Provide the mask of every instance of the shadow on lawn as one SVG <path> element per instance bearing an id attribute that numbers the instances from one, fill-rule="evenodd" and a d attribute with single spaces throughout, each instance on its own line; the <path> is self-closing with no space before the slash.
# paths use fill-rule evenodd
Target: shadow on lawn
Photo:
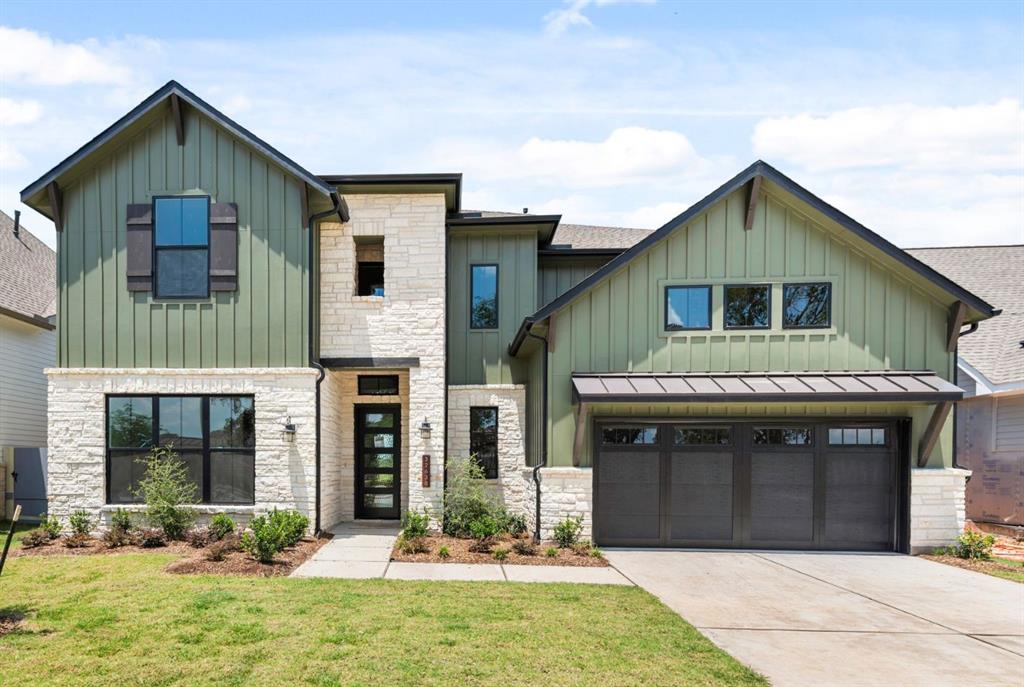
<path id="1" fill-rule="evenodd" d="M 39 632 L 29 629 L 26 619 L 28 615 L 32 614 L 36 610 L 24 605 L 19 605 L 0 608 L 0 637 L 16 634 L 48 634 L 50 631 Z"/>

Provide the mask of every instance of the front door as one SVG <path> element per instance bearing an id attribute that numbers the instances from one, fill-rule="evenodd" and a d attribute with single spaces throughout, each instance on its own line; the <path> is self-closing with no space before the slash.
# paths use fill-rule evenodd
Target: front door
<path id="1" fill-rule="evenodd" d="M 356 467 L 356 518 L 397 519 L 400 513 L 400 478 L 401 472 L 400 455 L 400 424 L 401 408 L 397 405 L 357 405 L 355 409 Z"/>

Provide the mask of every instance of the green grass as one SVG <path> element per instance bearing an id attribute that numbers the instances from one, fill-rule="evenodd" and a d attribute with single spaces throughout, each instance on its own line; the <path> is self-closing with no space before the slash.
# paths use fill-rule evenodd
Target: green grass
<path id="1" fill-rule="evenodd" d="M 675 614 L 639 588 L 569 585 L 232 578 L 176 576 L 161 571 L 175 557 L 167 554 L 126 554 L 99 556 L 14 558 L 0 579 L 0 613 L 25 615 L 26 629 L 0 638 L 0 685 L 311 685 L 315 686 L 488 685 L 601 685 L 766 685 L 764 680 L 718 649 Z"/>
<path id="2" fill-rule="evenodd" d="M 38 523 L 32 522 L 19 521 L 16 526 L 10 549 L 12 551 L 20 548 L 20 541 L 27 532 L 38 527 Z M 3 543 L 5 541 L 11 525 L 10 521 L 0 520 L 0 551 L 2 551 Z"/>
<path id="3" fill-rule="evenodd" d="M 984 571 L 988 574 L 1020 583 L 1024 583 L 1024 563 L 1009 559 L 993 557 L 992 560 L 1013 569 L 1007 569 L 993 568 Z"/>

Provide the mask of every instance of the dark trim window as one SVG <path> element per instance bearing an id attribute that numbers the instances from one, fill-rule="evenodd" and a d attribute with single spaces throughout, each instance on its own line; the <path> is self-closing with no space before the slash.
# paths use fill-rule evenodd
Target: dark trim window
<path id="1" fill-rule="evenodd" d="M 887 445 L 886 428 L 876 427 L 842 427 L 828 429 L 828 441 L 830 445 L 863 446 L 870 445 L 874 446 Z"/>
<path id="2" fill-rule="evenodd" d="M 644 427 L 608 427 L 602 428 L 602 445 L 656 445 L 658 441 L 658 428 L 654 426 L 646 426 Z"/>
<path id="3" fill-rule="evenodd" d="M 771 286 L 767 284 L 747 284 L 743 285 L 725 285 L 724 290 L 724 328 L 729 329 L 762 329 L 770 327 L 771 313 Z"/>
<path id="4" fill-rule="evenodd" d="M 498 329 L 498 265 L 494 264 L 471 265 L 470 329 Z"/>
<path id="5" fill-rule="evenodd" d="M 356 271 L 356 295 L 383 297 L 385 293 L 385 286 L 384 237 L 378 237 L 356 236 L 355 241 Z"/>
<path id="6" fill-rule="evenodd" d="M 669 331 L 692 330 L 706 330 L 711 328 L 711 286 L 666 286 L 665 294 L 664 330 Z"/>
<path id="7" fill-rule="evenodd" d="M 831 326 L 831 283 L 805 283 L 783 284 L 783 328 L 826 328 Z"/>
<path id="8" fill-rule="evenodd" d="M 153 201 L 154 241 L 153 271 L 155 276 L 155 297 L 160 298 L 205 298 L 209 296 L 210 197 L 206 196 L 178 196 L 174 197 L 155 197 Z"/>
<path id="9" fill-rule="evenodd" d="M 677 426 L 674 432 L 674 446 L 685 446 L 696 445 L 701 446 L 728 445 L 732 443 L 730 427 L 723 427 Z"/>
<path id="10" fill-rule="evenodd" d="M 107 396 L 107 503 L 137 503 L 134 491 L 144 474 L 144 460 L 152 447 L 171 445 L 185 464 L 190 478 L 196 485 L 200 503 L 217 504 L 254 504 L 255 458 L 254 398 L 250 396 Z"/>
<path id="11" fill-rule="evenodd" d="M 494 407 L 470 407 L 470 453 L 478 463 L 487 479 L 496 479 L 498 475 L 498 409 Z"/>
<path id="12" fill-rule="evenodd" d="M 753 431 L 753 443 L 757 445 L 780 446 L 810 446 L 813 442 L 813 430 L 809 427 L 755 427 Z"/>
<path id="13" fill-rule="evenodd" d="M 399 381 L 397 375 L 359 375 L 357 382 L 359 395 L 399 395 Z"/>

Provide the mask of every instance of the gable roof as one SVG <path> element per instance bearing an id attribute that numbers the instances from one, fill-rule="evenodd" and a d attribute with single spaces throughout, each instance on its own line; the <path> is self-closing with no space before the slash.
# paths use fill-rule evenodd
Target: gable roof
<path id="1" fill-rule="evenodd" d="M 991 317 L 999 312 L 988 303 L 816 196 L 764 161 L 758 160 L 711 193 L 610 261 L 573 287 L 531 315 L 524 318 L 509 348 L 509 353 L 514 356 L 525 339 L 528 329 L 535 323 L 546 319 L 573 301 L 577 297 L 625 265 L 653 245 L 684 225 L 714 204 L 740 188 L 756 177 L 760 176 L 773 183 L 882 252 L 931 282 L 985 317 Z"/>
<path id="2" fill-rule="evenodd" d="M 235 136 L 323 195 L 330 196 L 335 190 L 319 177 L 308 171 L 177 82 L 171 80 L 106 129 L 21 191 L 21 200 L 44 214 L 49 208 L 48 203 L 40 207 L 38 203 L 30 203 L 31 199 L 44 190 L 49 183 L 57 180 L 145 115 L 170 100 L 172 95 L 214 121 Z"/>
<path id="3" fill-rule="evenodd" d="M 24 227 L 20 225 L 18 237 L 14 233 L 14 220 L 0 210 L 0 313 L 52 330 L 55 326 L 46 320 L 56 314 L 56 253 Z"/>
<path id="4" fill-rule="evenodd" d="M 910 254 L 986 299 L 1002 310 L 999 316 L 980 323 L 978 330 L 969 336 L 959 338 L 957 355 L 994 385 L 998 385 L 1024 381 L 1024 270 L 1024 244 L 1001 246 L 976 246 L 906 249 Z"/>

